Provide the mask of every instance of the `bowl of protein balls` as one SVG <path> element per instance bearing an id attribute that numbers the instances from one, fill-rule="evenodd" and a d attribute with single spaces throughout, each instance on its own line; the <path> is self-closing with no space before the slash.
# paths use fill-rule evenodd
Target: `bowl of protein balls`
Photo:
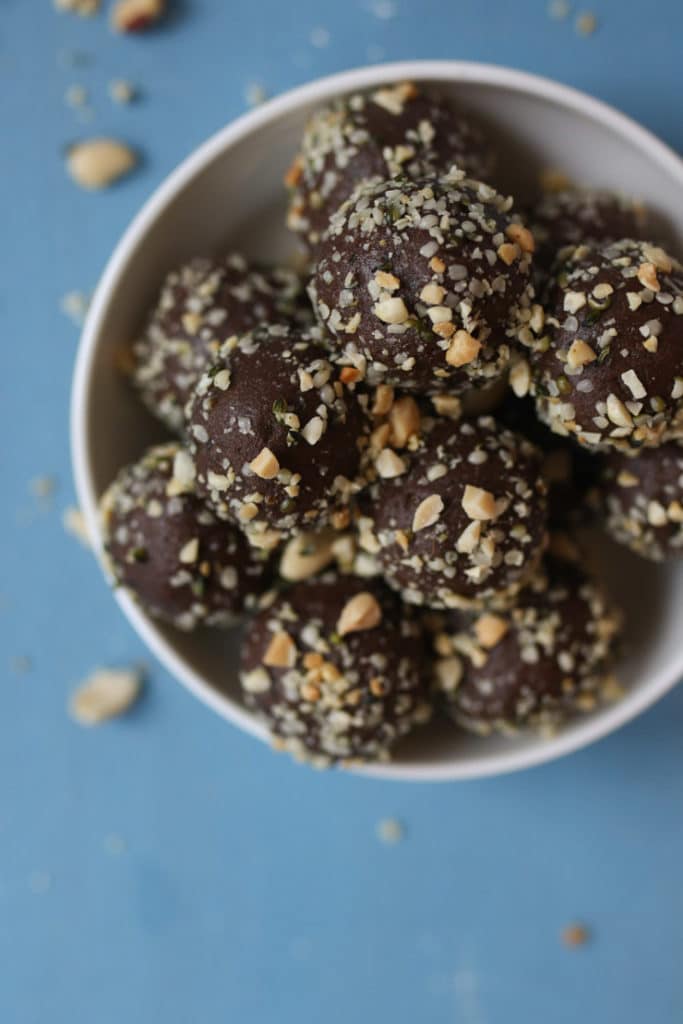
<path id="1" fill-rule="evenodd" d="M 683 265 L 683 165 L 675 154 L 643 128 L 587 95 L 521 72 L 464 62 L 415 62 L 357 70 L 314 82 L 263 105 L 221 131 L 186 160 L 150 199 L 120 242 L 96 292 L 81 343 L 73 392 L 73 450 L 79 496 L 104 570 L 128 619 L 171 673 L 224 717 L 298 761 L 396 779 L 438 780 L 494 774 L 546 761 L 605 735 L 652 703 L 683 676 Z"/>

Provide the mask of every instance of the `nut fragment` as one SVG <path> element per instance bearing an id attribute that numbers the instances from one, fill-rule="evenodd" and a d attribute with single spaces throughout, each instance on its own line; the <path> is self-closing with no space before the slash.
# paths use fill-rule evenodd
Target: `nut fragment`
<path id="1" fill-rule="evenodd" d="M 197 560 L 199 552 L 199 540 L 195 537 L 185 543 L 179 552 L 178 557 L 181 564 L 194 564 Z"/>
<path id="2" fill-rule="evenodd" d="M 466 331 L 461 329 L 456 331 L 452 339 L 449 347 L 446 353 L 446 360 L 451 366 L 458 367 L 465 365 L 476 359 L 481 348 L 481 343 Z"/>
<path id="3" fill-rule="evenodd" d="M 420 293 L 420 299 L 425 303 L 432 306 L 436 306 L 440 305 L 446 293 L 445 289 L 441 285 L 431 282 L 424 286 Z"/>
<path id="4" fill-rule="evenodd" d="M 587 364 L 596 360 L 597 356 L 594 350 L 586 342 L 578 337 L 569 348 L 567 356 L 567 363 L 570 368 L 575 369 Z"/>
<path id="5" fill-rule="evenodd" d="M 337 624 L 337 631 L 341 637 L 352 632 L 369 630 L 375 627 L 380 623 L 382 616 L 381 609 L 375 597 L 370 592 L 361 592 L 350 599 L 343 608 Z"/>
<path id="6" fill-rule="evenodd" d="M 581 946 L 586 944 L 590 938 L 590 934 L 588 930 L 585 926 L 578 924 L 573 924 L 564 928 L 562 932 L 562 941 L 565 946 L 572 948 Z"/>
<path id="7" fill-rule="evenodd" d="M 464 510 L 470 519 L 483 521 L 495 518 L 496 514 L 496 503 L 494 495 L 490 492 L 484 489 L 468 484 L 465 488 L 461 504 Z"/>
<path id="8" fill-rule="evenodd" d="M 412 528 L 414 532 L 418 532 L 435 524 L 438 520 L 444 507 L 443 499 L 437 494 L 431 494 L 418 505 L 413 517 Z"/>
<path id="9" fill-rule="evenodd" d="M 69 706 L 71 715 L 81 724 L 90 726 L 98 724 L 110 718 L 123 714 L 132 706 L 139 696 L 142 686 L 142 676 L 140 671 L 131 669 L 97 669 L 88 678 L 72 695 Z"/>
<path id="10" fill-rule="evenodd" d="M 498 257 L 507 265 L 510 266 L 520 257 L 521 253 L 520 246 L 516 243 L 511 243 L 507 242 L 500 245 L 497 250 Z"/>
<path id="11" fill-rule="evenodd" d="M 531 376 L 529 363 L 526 360 L 522 359 L 514 363 L 510 369 L 509 380 L 511 388 L 516 397 L 521 398 L 528 394 L 531 384 Z"/>
<path id="12" fill-rule="evenodd" d="M 619 427 L 628 428 L 633 428 L 633 420 L 629 411 L 621 400 L 611 392 L 606 399 L 606 409 L 607 415 L 610 421 Z"/>
<path id="13" fill-rule="evenodd" d="M 461 534 L 456 543 L 456 549 L 459 553 L 470 554 L 475 551 L 479 543 L 481 535 L 481 523 L 477 520 L 473 520 L 465 529 Z"/>
<path id="14" fill-rule="evenodd" d="M 400 280 L 393 274 L 380 270 L 375 273 L 374 278 L 375 281 L 379 287 L 390 291 L 394 291 L 400 287 Z"/>
<path id="15" fill-rule="evenodd" d="M 421 421 L 420 412 L 416 400 L 409 396 L 404 396 L 393 403 L 390 411 L 389 420 L 391 431 L 391 436 L 394 446 L 401 448 L 406 446 L 411 436 L 419 432 Z"/>
<path id="16" fill-rule="evenodd" d="M 379 476 L 384 479 L 391 479 L 399 476 L 406 472 L 407 467 L 405 462 L 390 448 L 384 448 L 380 452 L 376 460 L 376 466 Z"/>
<path id="17" fill-rule="evenodd" d="M 256 457 L 250 462 L 250 467 L 255 474 L 261 478 L 266 480 L 274 478 L 278 473 L 280 469 L 279 463 L 273 452 L 265 446 Z"/>
<path id="18" fill-rule="evenodd" d="M 402 298 L 398 297 L 382 299 L 374 305 L 374 313 L 379 319 L 388 324 L 403 324 L 409 317 L 409 312 Z"/>
<path id="19" fill-rule="evenodd" d="M 82 188 L 93 190 L 106 188 L 131 170 L 137 162 L 135 153 L 125 144 L 110 138 L 95 138 L 73 145 L 67 153 L 67 169 L 73 180 Z"/>
<path id="20" fill-rule="evenodd" d="M 331 529 L 320 533 L 302 533 L 291 539 L 285 546 L 280 563 L 280 575 L 285 579 L 291 582 L 296 582 L 307 579 L 323 569 L 332 562 L 334 558 L 333 543 L 335 535 Z"/>
<path id="21" fill-rule="evenodd" d="M 111 21 L 112 27 L 117 31 L 124 33 L 144 31 L 161 18 L 165 11 L 165 0 L 118 0 L 112 9 Z"/>
<path id="22" fill-rule="evenodd" d="M 478 618 L 474 626 L 474 630 L 478 641 L 481 646 L 488 649 L 492 648 L 498 644 L 508 631 L 509 625 L 507 621 L 499 616 L 489 613 L 485 613 Z"/>
<path id="23" fill-rule="evenodd" d="M 435 673 L 439 688 L 443 691 L 450 693 L 454 692 L 457 688 L 461 680 L 463 672 L 463 668 L 461 660 L 456 655 L 444 658 L 438 659 L 435 664 Z"/>
<path id="24" fill-rule="evenodd" d="M 506 235 L 512 242 L 517 244 L 523 252 L 532 253 L 535 251 L 535 241 L 532 232 L 521 224 L 511 223 L 506 230 Z"/>
<path id="25" fill-rule="evenodd" d="M 296 661 L 297 652 L 296 645 L 288 633 L 281 631 L 274 634 L 266 651 L 263 657 L 263 664 L 270 667 L 281 668 L 289 668 L 293 667 Z"/>
<path id="26" fill-rule="evenodd" d="M 386 415 L 390 410 L 394 400 L 394 388 L 388 385 L 382 384 L 376 388 L 374 402 L 372 408 L 372 414 L 375 416 Z"/>
<path id="27" fill-rule="evenodd" d="M 661 287 L 657 275 L 657 269 L 654 263 L 650 262 L 645 262 L 640 265 L 637 272 L 638 279 L 643 286 L 656 293 L 660 291 Z"/>
<path id="28" fill-rule="evenodd" d="M 648 260 L 659 270 L 665 273 L 670 273 L 673 268 L 672 260 L 663 248 L 646 244 L 643 247 L 643 251 Z"/>
<path id="29" fill-rule="evenodd" d="M 59 11 L 74 13 L 82 17 L 88 17 L 94 15 L 99 11 L 101 0 L 54 0 L 54 6 Z"/>
<path id="30" fill-rule="evenodd" d="M 361 377 L 361 373 L 356 367 L 346 366 L 342 368 L 340 375 L 340 379 L 343 384 L 349 384 L 356 383 Z"/>

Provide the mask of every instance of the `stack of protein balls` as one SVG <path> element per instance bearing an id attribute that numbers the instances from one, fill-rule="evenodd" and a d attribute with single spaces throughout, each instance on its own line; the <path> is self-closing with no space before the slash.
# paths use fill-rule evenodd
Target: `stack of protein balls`
<path id="1" fill-rule="evenodd" d="M 147 406 L 176 437 L 122 470 L 102 501 L 106 546 L 114 577 L 153 615 L 182 628 L 232 625 L 247 615 L 241 679 L 244 702 L 268 724 L 277 747 L 319 763 L 385 759 L 393 743 L 437 713 L 476 733 L 549 727 L 614 695 L 612 659 L 620 619 L 599 582 L 587 574 L 574 531 L 592 515 L 617 539 L 649 559 L 669 558 L 683 546 L 683 269 L 672 256 L 651 241 L 643 208 L 618 194 L 573 189 L 546 194 L 534 208 L 521 211 L 496 191 L 494 150 L 479 129 L 439 93 L 401 82 L 365 95 L 345 96 L 312 117 L 286 181 L 290 194 L 288 224 L 306 246 L 310 269 L 303 280 L 291 270 L 249 264 L 238 254 L 195 260 L 168 275 L 135 354 L 134 382 Z"/>

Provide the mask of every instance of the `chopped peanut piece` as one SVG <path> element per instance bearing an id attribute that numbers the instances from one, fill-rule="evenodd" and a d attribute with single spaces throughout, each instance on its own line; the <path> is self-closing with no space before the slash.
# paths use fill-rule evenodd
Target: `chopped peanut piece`
<path id="1" fill-rule="evenodd" d="M 638 279 L 644 287 L 656 293 L 660 291 L 661 287 L 657 275 L 657 269 L 654 263 L 647 262 L 640 265 L 637 272 Z"/>
<path id="2" fill-rule="evenodd" d="M 337 632 L 342 636 L 346 635 L 351 632 L 363 631 L 375 628 L 380 622 L 382 618 L 382 611 L 375 597 L 370 592 L 361 592 L 349 600 L 342 610 L 337 625 Z"/>
<path id="3" fill-rule="evenodd" d="M 451 366 L 458 367 L 468 364 L 477 358 L 481 347 L 481 343 L 466 331 L 461 329 L 456 331 L 446 354 L 446 360 Z"/>
<path id="4" fill-rule="evenodd" d="M 409 317 L 409 312 L 403 300 L 399 297 L 383 299 L 374 305 L 374 313 L 379 319 L 388 324 L 400 324 L 405 322 Z"/>
<path id="5" fill-rule="evenodd" d="M 255 474 L 262 479 L 274 479 L 280 470 L 279 462 L 273 452 L 265 446 L 258 455 L 250 462 L 250 467 Z"/>
<path id="6" fill-rule="evenodd" d="M 391 409 L 394 399 L 394 388 L 388 385 L 381 384 L 376 387 L 374 402 L 372 408 L 372 415 L 379 416 L 387 414 Z"/>
<path id="7" fill-rule="evenodd" d="M 419 432 L 421 421 L 420 411 L 415 399 L 409 396 L 403 396 L 394 403 L 390 410 L 389 419 L 392 440 L 395 447 L 401 448 L 405 447 L 411 436 Z"/>
<path id="8" fill-rule="evenodd" d="M 498 644 L 509 630 L 509 625 L 506 620 L 496 615 L 487 613 L 480 616 L 473 627 L 478 641 L 481 646 L 488 649 L 492 648 Z"/>
<path id="9" fill-rule="evenodd" d="M 484 489 L 467 484 L 465 489 L 461 504 L 464 510 L 470 519 L 483 521 L 495 518 L 496 514 L 496 501 L 494 495 L 490 492 Z"/>
<path id="10" fill-rule="evenodd" d="M 438 520 L 444 507 L 443 499 L 437 494 L 432 494 L 423 500 L 418 506 L 414 514 L 412 525 L 412 531 L 418 532 L 426 528 L 433 526 Z"/>
<path id="11" fill-rule="evenodd" d="M 323 569 L 333 561 L 334 557 L 333 545 L 334 535 L 333 531 L 328 530 L 321 533 L 302 533 L 291 539 L 285 546 L 280 563 L 280 575 L 289 582 L 295 582 L 307 579 Z"/>
<path id="12" fill-rule="evenodd" d="M 297 650 L 294 642 L 287 632 L 282 631 L 274 634 L 266 651 L 263 658 L 263 663 L 269 667 L 284 668 L 289 668 L 293 667 L 296 661 Z"/>
<path id="13" fill-rule="evenodd" d="M 570 368 L 577 368 L 597 360 L 597 356 L 595 352 L 585 341 L 577 338 L 568 349 L 567 362 Z"/>
<path id="14" fill-rule="evenodd" d="M 376 466 L 379 476 L 384 479 L 391 479 L 399 476 L 406 472 L 407 468 L 405 461 L 398 456 L 391 448 L 383 448 L 380 452 L 376 460 Z"/>
<path id="15" fill-rule="evenodd" d="M 516 223 L 509 225 L 505 232 L 507 236 L 512 242 L 517 244 L 523 252 L 532 253 L 535 251 L 535 241 L 532 233 L 528 228 Z"/>
<path id="16" fill-rule="evenodd" d="M 497 253 L 499 257 L 506 265 L 510 266 L 520 257 L 521 253 L 520 246 L 516 243 L 503 243 L 498 248 Z"/>
<path id="17" fill-rule="evenodd" d="M 380 287 L 390 291 L 394 291 L 400 287 L 400 280 L 393 274 L 380 270 L 375 273 L 374 278 L 375 281 Z"/>

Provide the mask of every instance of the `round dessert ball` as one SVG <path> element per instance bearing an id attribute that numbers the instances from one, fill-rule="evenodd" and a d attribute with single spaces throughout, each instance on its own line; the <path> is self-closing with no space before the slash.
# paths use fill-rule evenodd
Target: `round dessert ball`
<path id="1" fill-rule="evenodd" d="M 656 449 L 644 449 L 633 458 L 620 453 L 612 453 L 605 462 L 600 488 L 601 503 L 604 509 L 606 529 L 615 540 L 626 545 L 638 554 L 653 561 L 661 561 L 683 554 L 683 446 L 672 441 Z"/>
<path id="2" fill-rule="evenodd" d="M 593 517 L 593 495 L 599 480 L 603 457 L 580 447 L 570 438 L 554 434 L 537 416 L 534 401 L 527 395 L 518 399 L 511 390 L 495 410 L 497 422 L 525 437 L 540 449 L 542 456 L 541 472 L 548 486 L 548 523 L 553 530 L 584 524 Z"/>
<path id="3" fill-rule="evenodd" d="M 299 758 L 323 764 L 341 760 L 384 760 L 395 741 L 429 718 L 425 639 L 419 622 L 381 582 L 331 574 L 293 585 L 249 623 L 243 645 L 241 683 L 245 703 L 266 721 L 278 746 Z"/>
<path id="4" fill-rule="evenodd" d="M 373 179 L 383 180 L 403 176 L 414 178 L 446 172 L 455 163 L 473 177 L 486 180 L 494 164 L 492 149 L 478 128 L 444 96 L 426 94 L 414 83 L 404 82 L 380 88 L 368 94 L 359 93 L 336 99 L 331 105 L 316 112 L 307 125 L 299 153 L 285 179 L 290 191 L 288 224 L 312 250 L 317 246 L 331 216 L 361 182 Z"/>
<path id="5" fill-rule="evenodd" d="M 301 281 L 295 273 L 285 268 L 259 268 L 250 266 L 241 255 L 233 253 L 218 260 L 198 258 L 171 272 L 167 277 L 144 334 L 134 347 L 134 381 L 147 407 L 174 432 L 181 433 L 184 427 L 184 407 L 200 377 L 214 362 L 221 344 L 234 335 L 244 333 L 262 323 L 306 317 L 303 306 Z"/>
<path id="6" fill-rule="evenodd" d="M 270 547 L 294 532 L 330 524 L 340 528 L 348 524 L 348 504 L 360 484 L 362 455 L 370 425 L 364 409 L 367 399 L 354 390 L 354 381 L 332 364 L 315 336 L 281 325 L 258 328 L 225 344 L 214 367 L 202 377 L 189 406 L 188 436 L 197 471 L 197 489 L 221 518 L 232 520 L 246 530 L 253 544 Z"/>
<path id="7" fill-rule="evenodd" d="M 106 551 L 111 572 L 117 584 L 129 589 L 144 609 L 154 616 L 187 631 L 200 624 L 228 626 L 237 622 L 243 613 L 256 607 L 260 594 L 268 587 L 272 573 L 270 563 L 265 553 L 252 548 L 239 530 L 219 520 L 194 493 L 194 469 L 190 455 L 176 443 L 150 448 L 139 461 L 122 469 L 102 499 L 102 517 Z"/>
<path id="8" fill-rule="evenodd" d="M 377 479 L 361 499 L 360 544 L 376 557 L 386 580 L 410 604 L 441 608 L 479 606 L 486 601 L 509 602 L 536 569 L 546 542 L 546 487 L 540 473 L 540 454 L 528 441 L 498 426 L 492 418 L 482 417 L 476 421 L 426 420 L 412 450 L 396 451 L 390 436 L 375 460 Z"/>
<path id="9" fill-rule="evenodd" d="M 548 558 L 542 570 L 520 594 L 513 608 L 505 612 L 484 612 L 478 616 L 449 612 L 440 623 L 440 632 L 435 636 L 437 689 L 442 695 L 447 711 L 459 725 L 480 734 L 513 731 L 521 727 L 552 728 L 573 712 L 593 710 L 600 699 L 616 694 L 617 687 L 610 672 L 612 655 L 621 619 L 609 603 L 600 585 L 585 574 L 578 564 Z"/>
<path id="10" fill-rule="evenodd" d="M 534 260 L 534 266 L 549 270 L 559 250 L 569 245 L 576 246 L 590 241 L 599 244 L 611 243 L 626 238 L 645 239 L 647 230 L 647 215 L 643 205 L 631 197 L 605 190 L 582 188 L 570 188 L 559 191 L 546 193 L 531 211 L 529 217 L 537 247 Z"/>
<path id="11" fill-rule="evenodd" d="M 361 186 L 333 216 L 319 248 L 318 261 L 309 291 L 319 320 L 325 326 L 339 355 L 363 371 L 371 384 L 384 383 L 423 393 L 444 392 L 456 393 L 491 382 L 504 371 L 510 359 L 510 343 L 530 315 L 531 296 L 530 273 L 533 238 L 530 232 L 510 219 L 510 203 L 488 186 L 466 178 L 456 169 L 442 178 L 416 181 L 394 180 Z"/>
<path id="12" fill-rule="evenodd" d="M 545 321 L 520 333 L 520 340 L 529 347 L 532 385 L 540 417 L 559 435 L 572 435 L 582 445 L 593 450 L 616 448 L 631 451 L 642 446 L 655 446 L 683 432 L 683 267 L 659 247 L 629 239 L 601 248 L 581 246 L 563 251 L 563 261 L 547 294 Z"/>

